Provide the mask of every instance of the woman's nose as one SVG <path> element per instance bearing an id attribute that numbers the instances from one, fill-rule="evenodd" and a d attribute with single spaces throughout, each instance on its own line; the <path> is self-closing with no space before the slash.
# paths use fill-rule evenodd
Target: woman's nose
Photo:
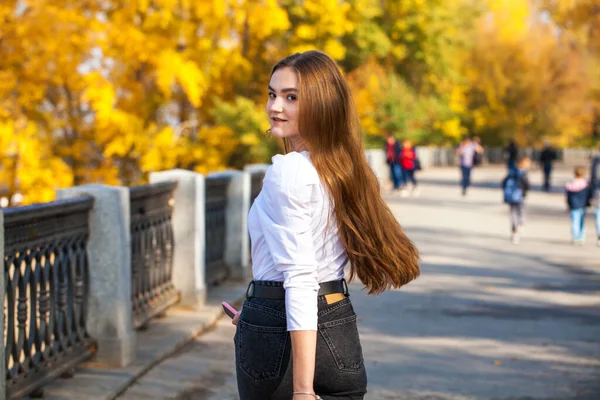
<path id="1" fill-rule="evenodd" d="M 276 97 L 276 98 L 272 100 L 271 107 L 271 111 L 276 112 L 282 112 L 283 110 L 283 102 L 280 97 Z"/>

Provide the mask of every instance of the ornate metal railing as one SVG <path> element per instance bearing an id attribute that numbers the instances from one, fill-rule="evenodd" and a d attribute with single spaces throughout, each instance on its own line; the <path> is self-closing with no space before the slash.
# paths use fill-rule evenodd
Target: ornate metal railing
<path id="1" fill-rule="evenodd" d="M 206 179 L 205 231 L 206 237 L 206 282 L 210 285 L 216 284 L 226 278 L 230 272 L 225 262 L 226 224 L 227 190 L 231 178 L 224 177 L 222 178 L 210 178 Z"/>
<path id="2" fill-rule="evenodd" d="M 172 284 L 172 277 L 174 242 L 172 223 L 173 191 L 178 183 L 175 182 L 163 182 L 130 188 L 131 237 L 132 253 L 132 299 L 134 327 L 139 328 L 145 326 L 150 319 L 162 313 L 169 307 L 179 301 L 179 293 Z"/>
<path id="3" fill-rule="evenodd" d="M 253 171 L 251 174 L 251 193 L 250 204 L 251 206 L 254 202 L 256 198 L 262 189 L 264 176 L 265 176 L 265 172 L 263 171 Z"/>
<path id="4" fill-rule="evenodd" d="M 89 229 L 87 216 L 95 201 L 90 196 L 4 210 L 4 315 L 5 319 L 4 336 L 7 393 L 9 398 L 20 398 L 41 388 L 45 384 L 92 356 L 95 350 L 95 342 L 86 332 L 86 316 L 88 292 L 88 270 L 87 247 Z"/>

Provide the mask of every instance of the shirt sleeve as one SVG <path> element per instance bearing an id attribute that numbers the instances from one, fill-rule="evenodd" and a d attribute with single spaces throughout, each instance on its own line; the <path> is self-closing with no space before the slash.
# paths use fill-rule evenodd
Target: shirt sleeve
<path id="1" fill-rule="evenodd" d="M 283 273 L 284 279 L 283 284 L 286 292 L 287 331 L 300 330 L 317 330 L 317 297 L 319 288 L 316 260 L 311 225 L 312 214 L 311 201 L 313 191 L 319 181 L 318 174 L 308 159 L 299 153 L 291 153 L 287 155 L 274 157 L 272 165 L 264 179 L 262 193 L 263 200 L 259 212 L 259 218 L 266 242 L 277 270 Z"/>

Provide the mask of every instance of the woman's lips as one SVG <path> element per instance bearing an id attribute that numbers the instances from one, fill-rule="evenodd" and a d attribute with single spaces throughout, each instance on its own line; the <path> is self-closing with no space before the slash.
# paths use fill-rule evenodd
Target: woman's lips
<path id="1" fill-rule="evenodd" d="M 287 122 L 287 121 L 282 119 L 273 117 L 272 119 L 271 117 L 272 122 L 275 123 L 280 123 Z"/>

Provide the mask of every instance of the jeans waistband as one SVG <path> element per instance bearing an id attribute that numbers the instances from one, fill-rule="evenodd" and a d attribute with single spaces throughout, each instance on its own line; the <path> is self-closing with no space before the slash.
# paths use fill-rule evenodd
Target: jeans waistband
<path id="1" fill-rule="evenodd" d="M 252 297 L 279 300 L 285 300 L 285 290 L 283 287 L 283 282 L 275 281 L 266 281 L 254 280 L 249 283 L 245 297 L 250 298 Z M 321 296 L 336 293 L 341 293 L 347 296 L 349 292 L 347 283 L 345 279 L 319 283 L 319 290 L 318 295 Z"/>

